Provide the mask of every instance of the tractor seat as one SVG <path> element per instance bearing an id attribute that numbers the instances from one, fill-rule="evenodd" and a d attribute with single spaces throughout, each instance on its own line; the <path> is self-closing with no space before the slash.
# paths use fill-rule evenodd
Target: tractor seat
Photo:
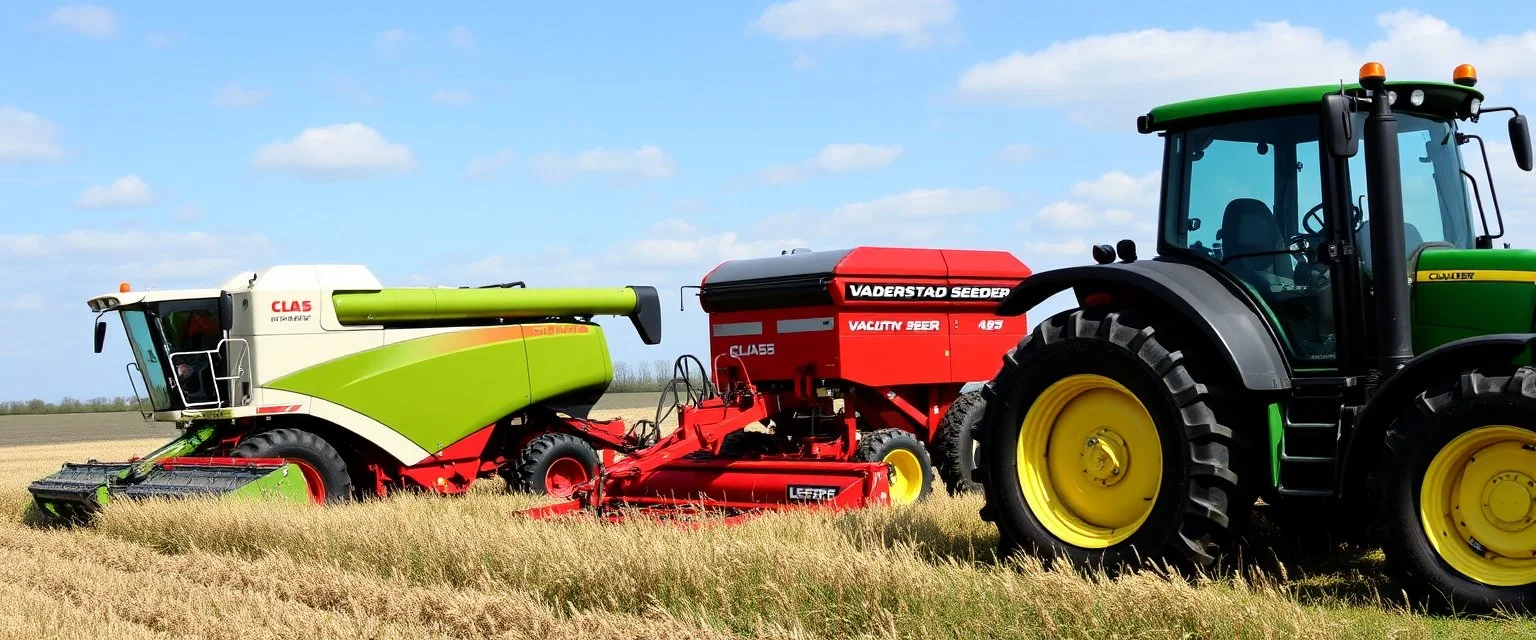
<path id="1" fill-rule="evenodd" d="M 1369 270 L 1372 266 L 1371 225 L 1369 219 L 1363 221 L 1360 229 L 1357 234 L 1358 253 L 1364 267 Z M 1404 254 L 1406 258 L 1414 255 L 1415 251 L 1425 244 L 1422 235 L 1415 225 L 1404 221 Z"/>
<path id="2" fill-rule="evenodd" d="M 1283 250 L 1284 244 L 1278 222 L 1268 206 L 1261 201 L 1250 198 L 1237 198 L 1228 203 L 1223 215 L 1223 223 L 1218 235 L 1222 242 L 1223 254 L 1228 256 L 1259 252 Z M 1250 284 L 1266 291 L 1283 279 L 1290 277 L 1291 264 L 1286 254 L 1268 254 L 1236 258 L 1226 264 L 1227 269 Z"/>

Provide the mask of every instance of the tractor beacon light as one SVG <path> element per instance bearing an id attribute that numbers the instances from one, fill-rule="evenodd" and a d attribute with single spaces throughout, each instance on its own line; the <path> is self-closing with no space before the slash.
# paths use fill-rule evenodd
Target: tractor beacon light
<path id="1" fill-rule="evenodd" d="M 119 286 L 119 293 L 126 293 L 131 291 L 130 283 L 126 282 L 122 282 Z"/>
<path id="2" fill-rule="evenodd" d="M 1469 87 L 1473 87 L 1477 82 L 1477 75 L 1475 67 L 1470 64 L 1463 64 L 1456 67 L 1453 72 L 1453 82 L 1458 85 Z"/>
<path id="3" fill-rule="evenodd" d="M 1377 62 L 1368 62 L 1361 66 L 1359 73 L 1359 79 L 1361 83 L 1365 83 L 1369 81 L 1384 82 L 1386 78 L 1386 74 L 1383 65 Z"/>

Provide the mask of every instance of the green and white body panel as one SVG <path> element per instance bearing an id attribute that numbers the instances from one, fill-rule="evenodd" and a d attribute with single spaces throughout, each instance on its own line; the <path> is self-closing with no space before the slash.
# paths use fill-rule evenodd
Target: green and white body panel
<path id="1" fill-rule="evenodd" d="M 150 386 L 151 420 L 184 424 L 183 435 L 165 449 L 175 456 L 223 456 L 218 440 L 282 420 L 297 425 L 318 420 L 355 435 L 392 460 L 376 460 L 389 468 L 438 463 L 439 454 L 503 419 L 545 402 L 560 407 L 591 405 L 612 381 L 613 368 L 602 327 L 588 320 L 595 315 L 628 315 L 647 344 L 659 341 L 659 303 L 651 287 L 566 289 L 486 288 L 385 288 L 365 267 L 348 265 L 297 265 L 239 274 L 217 289 L 127 292 L 98 296 L 89 302 L 93 312 L 120 311 L 140 376 L 135 382 Z M 90 482 L 113 484 L 112 493 L 147 475 L 143 470 L 118 478 L 125 465 L 72 466 L 34 485 L 34 495 L 93 502 Z M 175 351 L 172 335 L 191 323 L 189 309 L 205 314 L 212 308 L 229 330 L 218 334 L 218 347 L 184 338 L 202 351 Z M 205 358 L 218 376 L 216 400 L 192 402 L 190 393 L 179 387 L 175 363 Z M 219 300 L 227 294 L 229 303 L 219 312 Z"/>

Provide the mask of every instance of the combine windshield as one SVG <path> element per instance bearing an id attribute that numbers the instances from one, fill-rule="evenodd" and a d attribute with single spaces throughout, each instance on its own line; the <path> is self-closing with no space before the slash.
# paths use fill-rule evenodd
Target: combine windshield
<path id="1" fill-rule="evenodd" d="M 144 305 L 140 308 L 123 310 L 121 315 L 135 358 L 135 363 L 142 373 L 152 405 L 157 412 L 221 403 L 221 395 L 217 387 L 219 377 L 223 375 L 224 359 L 220 345 L 222 334 L 219 327 L 217 300 L 179 300 Z"/>

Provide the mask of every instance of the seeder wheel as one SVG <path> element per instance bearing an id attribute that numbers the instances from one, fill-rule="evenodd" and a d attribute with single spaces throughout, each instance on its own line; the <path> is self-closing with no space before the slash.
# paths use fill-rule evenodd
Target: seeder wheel
<path id="1" fill-rule="evenodd" d="M 934 478 L 932 464 L 926 448 L 909 432 L 894 428 L 887 428 L 863 435 L 854 459 L 863 462 L 884 462 L 890 470 L 889 482 L 891 503 L 898 506 L 910 504 L 926 498 L 930 493 Z"/>

